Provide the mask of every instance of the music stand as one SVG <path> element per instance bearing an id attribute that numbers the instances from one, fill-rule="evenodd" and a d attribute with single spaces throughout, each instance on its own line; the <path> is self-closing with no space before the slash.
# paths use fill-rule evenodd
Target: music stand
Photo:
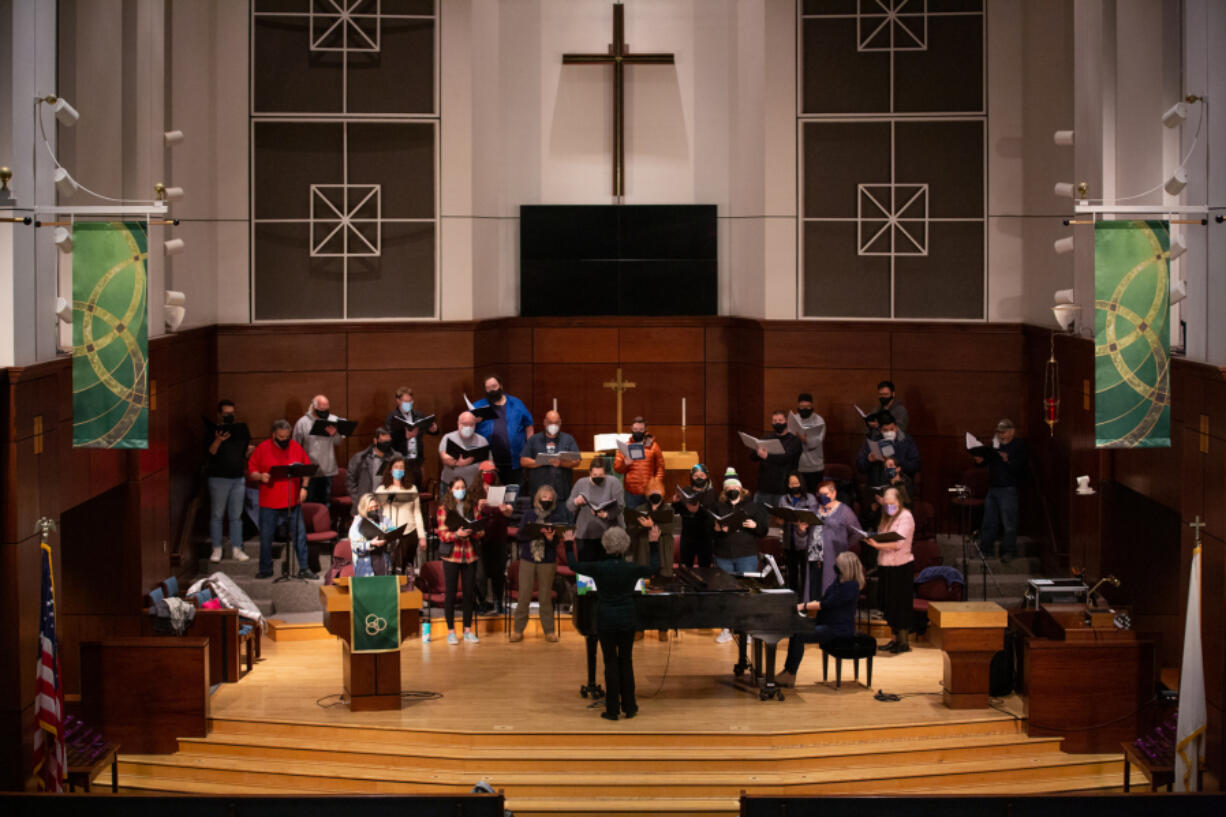
<path id="1" fill-rule="evenodd" d="M 275 480 L 284 479 L 287 485 L 288 539 L 286 555 L 283 560 L 282 575 L 273 581 L 277 583 L 297 578 L 292 572 L 291 565 L 296 547 L 296 519 L 293 511 L 295 504 L 293 493 L 293 483 L 295 479 L 309 479 L 318 471 L 319 465 L 310 463 L 304 464 L 295 463 L 290 465 L 280 466 L 273 466 L 269 469 L 270 479 Z"/>

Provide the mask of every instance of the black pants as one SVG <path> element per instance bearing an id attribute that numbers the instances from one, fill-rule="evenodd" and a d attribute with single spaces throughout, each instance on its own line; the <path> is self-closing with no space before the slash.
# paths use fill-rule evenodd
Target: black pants
<path id="1" fill-rule="evenodd" d="M 823 478 L 825 470 L 812 472 L 805 472 L 801 474 L 809 493 L 816 494 L 817 489 Z"/>
<path id="2" fill-rule="evenodd" d="M 800 597 L 803 593 L 807 576 L 807 568 L 808 558 L 807 549 L 801 550 L 791 547 L 786 551 L 787 557 L 787 586 Z"/>
<path id="3" fill-rule="evenodd" d="M 522 468 L 515 464 L 505 463 L 495 463 L 500 483 L 505 486 L 518 485 L 522 485 Z"/>
<path id="4" fill-rule="evenodd" d="M 475 580 L 476 562 L 460 563 L 443 560 L 445 585 L 444 612 L 446 624 L 449 630 L 454 630 L 454 613 L 457 582 L 462 583 L 462 605 L 463 627 L 468 629 L 472 624 L 476 586 Z"/>
<path id="5" fill-rule="evenodd" d="M 693 567 L 696 561 L 698 567 L 704 568 L 711 567 L 713 563 L 712 552 L 712 544 L 710 540 L 705 538 L 698 539 L 683 537 L 680 544 L 680 558 L 678 564 L 688 567 Z"/>
<path id="6" fill-rule="evenodd" d="M 420 542 L 419 533 L 414 531 L 398 543 L 396 551 L 391 556 L 392 569 L 399 575 L 411 570 L 415 563 Z"/>
<path id="7" fill-rule="evenodd" d="M 479 558 L 475 588 L 479 591 L 482 601 L 501 603 L 504 597 L 507 559 L 507 541 L 487 541 L 483 540 L 477 547 Z M 488 579 L 491 590 L 488 599 L 485 594 Z"/>
<path id="8" fill-rule="evenodd" d="M 617 715 L 620 709 L 627 714 L 634 714 L 637 710 L 632 654 L 635 632 L 630 630 L 602 632 L 598 636 L 603 656 L 605 672 L 606 712 L 611 715 Z"/>

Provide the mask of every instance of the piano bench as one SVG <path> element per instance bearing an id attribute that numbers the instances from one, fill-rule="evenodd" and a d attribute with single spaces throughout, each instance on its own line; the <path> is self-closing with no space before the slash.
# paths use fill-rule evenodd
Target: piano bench
<path id="1" fill-rule="evenodd" d="M 866 686 L 871 688 L 873 658 L 877 650 L 877 640 L 869 635 L 859 633 L 849 638 L 837 638 L 822 647 L 823 669 L 823 680 L 828 682 L 828 660 L 832 655 L 836 661 L 836 688 L 841 688 L 841 668 L 842 660 L 853 660 L 854 680 L 859 681 L 859 659 L 866 659 Z"/>

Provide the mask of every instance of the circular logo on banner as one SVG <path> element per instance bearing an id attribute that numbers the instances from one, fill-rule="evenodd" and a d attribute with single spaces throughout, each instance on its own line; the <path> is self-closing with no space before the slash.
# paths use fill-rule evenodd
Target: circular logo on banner
<path id="1" fill-rule="evenodd" d="M 376 635 L 387 629 L 387 620 L 373 613 L 367 616 L 365 622 L 365 631 L 367 635 L 372 636 Z"/>

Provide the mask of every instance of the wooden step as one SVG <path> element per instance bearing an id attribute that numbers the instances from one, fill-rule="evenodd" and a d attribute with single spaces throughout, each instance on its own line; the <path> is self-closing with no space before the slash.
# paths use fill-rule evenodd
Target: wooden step
<path id="1" fill-rule="evenodd" d="M 687 747 L 604 747 L 594 741 L 590 747 L 562 747 L 534 744 L 494 747 L 428 747 L 329 740 L 324 746 L 316 739 L 306 738 L 227 733 L 204 738 L 180 738 L 180 752 L 192 755 L 244 756 L 282 760 L 352 764 L 390 768 L 427 768 L 451 771 L 481 770 L 487 773 L 531 770 L 545 764 L 560 772 L 596 769 L 612 772 L 634 771 L 648 764 L 653 771 L 736 771 L 760 768 L 780 771 L 925 762 L 934 763 L 996 755 L 1017 756 L 1058 752 L 1062 740 L 1055 738 L 1030 739 L 1020 734 L 997 734 L 875 741 L 850 744 L 799 744 L 785 738 L 776 745 L 748 755 L 741 747 L 702 745 Z"/>
<path id="2" fill-rule="evenodd" d="M 238 784 L 321 791 L 365 791 L 377 793 L 466 791 L 479 778 L 518 797 L 577 797 L 616 793 L 623 797 L 686 796 L 735 797 L 740 791 L 803 794 L 852 794 L 870 790 L 884 794 L 918 786 L 947 787 L 992 782 L 1051 780 L 1063 777 L 1086 777 L 1123 769 L 1121 755 L 1068 755 L 1055 752 L 1032 756 L 996 756 L 957 761 L 818 769 L 813 771 L 709 772 L 638 771 L 634 772 L 583 771 L 559 775 L 556 770 L 490 773 L 477 766 L 460 772 L 426 768 L 380 768 L 354 764 L 309 762 L 238 756 L 196 755 L 181 753 L 170 756 L 121 756 L 121 771 L 153 776 L 161 771 L 171 777 L 210 781 L 231 780 Z"/>
<path id="3" fill-rule="evenodd" d="M 958 736 L 1025 734 L 1025 722 L 995 712 L 992 716 L 974 717 L 963 720 L 922 722 L 851 728 L 820 728 L 766 731 L 708 731 L 672 732 L 624 729 L 613 731 L 469 731 L 370 726 L 347 723 L 324 724 L 272 719 L 257 720 L 217 717 L 210 719 L 210 737 L 234 734 L 292 737 L 313 740 L 316 746 L 337 741 L 414 748 L 446 746 L 469 748 L 480 747 L 487 748 L 543 744 L 558 748 L 602 746 L 685 748 L 698 744 L 724 747 L 757 748 L 787 745 L 853 744 L 884 740 Z"/>
<path id="4" fill-rule="evenodd" d="M 739 798 L 718 797 L 714 798 L 691 797 L 687 798 L 660 797 L 656 798 L 595 797 L 577 798 L 513 798 L 507 797 L 506 808 L 518 817 L 590 817 L 595 814 L 611 817 L 641 817 L 654 814 L 683 815 L 687 817 L 732 817 L 740 812 Z"/>

